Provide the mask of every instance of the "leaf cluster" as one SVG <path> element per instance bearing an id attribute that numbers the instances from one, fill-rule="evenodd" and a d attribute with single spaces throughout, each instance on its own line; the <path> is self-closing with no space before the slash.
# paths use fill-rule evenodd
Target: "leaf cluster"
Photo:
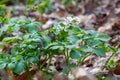
<path id="1" fill-rule="evenodd" d="M 52 58 L 57 55 L 61 54 L 65 56 L 66 63 L 68 67 L 74 66 L 70 63 L 70 59 L 77 60 L 77 63 L 75 63 L 76 66 L 80 66 L 88 56 L 92 55 L 103 56 L 103 57 L 106 56 L 106 52 L 110 51 L 114 54 L 118 53 L 117 52 L 117 50 L 113 47 L 106 43 L 106 42 L 110 40 L 111 38 L 105 34 L 100 34 L 97 32 L 93 30 L 88 30 L 86 31 L 80 28 L 76 19 L 72 18 L 68 18 L 65 22 L 60 22 L 55 24 L 53 28 L 47 30 L 42 32 L 39 32 L 41 25 L 40 23 L 35 21 L 31 19 L 14 18 L 16 19 L 11 19 L 9 22 L 2 27 L 0 29 L 0 33 L 2 44 L 3 44 L 1 48 L 3 49 L 6 46 L 13 46 L 9 53 L 6 53 L 4 50 L 0 55 L 0 68 L 3 69 L 10 68 L 14 73 L 21 74 L 21 73 L 31 69 L 32 65 L 37 65 L 38 67 L 38 69 L 42 70 L 44 69 L 48 71 Z M 45 57 L 45 61 L 42 63 L 40 63 L 40 61 L 42 57 Z M 46 62 L 47 64 L 48 62 L 47 66 L 44 66 Z M 17 34 L 20 33 L 22 34 Z"/>

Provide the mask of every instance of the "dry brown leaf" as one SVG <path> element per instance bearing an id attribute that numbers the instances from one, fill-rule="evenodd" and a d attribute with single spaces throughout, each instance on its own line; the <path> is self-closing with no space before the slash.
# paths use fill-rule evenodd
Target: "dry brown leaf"
<path id="1" fill-rule="evenodd" d="M 25 72 L 22 74 L 14 77 L 17 78 L 14 80 L 28 80 L 27 73 Z M 30 71 L 31 76 L 34 76 L 36 72 L 36 69 L 34 69 Z"/>
<path id="2" fill-rule="evenodd" d="M 11 80 L 11 79 L 7 73 L 6 71 L 2 70 L 0 70 L 0 75 L 2 80 Z"/>
<path id="3" fill-rule="evenodd" d="M 77 80 L 99 80 L 97 78 L 82 68 L 78 68 L 80 67 L 71 69 L 71 72 Z"/>
<path id="4" fill-rule="evenodd" d="M 48 80 L 41 74 L 40 70 L 39 73 L 38 71 L 34 77 L 37 79 L 35 80 Z"/>
<path id="5" fill-rule="evenodd" d="M 55 72 L 53 76 L 53 80 L 68 80 L 68 77 L 62 73 L 56 72 Z"/>
<path id="6" fill-rule="evenodd" d="M 64 18 L 68 16 L 68 14 L 66 10 L 62 9 L 61 9 L 57 11 L 55 11 L 46 17 L 57 19 L 60 20 L 64 20 Z"/>
<path id="7" fill-rule="evenodd" d="M 120 75 L 120 60 L 116 61 L 116 66 L 113 70 L 113 73 L 116 75 Z"/>

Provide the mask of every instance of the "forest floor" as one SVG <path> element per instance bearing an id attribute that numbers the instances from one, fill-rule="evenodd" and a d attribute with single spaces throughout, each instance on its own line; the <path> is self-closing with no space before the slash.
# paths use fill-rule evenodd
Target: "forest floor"
<path id="1" fill-rule="evenodd" d="M 105 78 L 109 78 L 110 79 L 105 79 L 99 78 L 99 80 L 120 80 L 120 78 L 115 76 L 115 74 L 120 75 L 120 61 L 119 63 L 120 57 L 120 1 L 118 0 L 86 0 L 75 4 L 78 4 L 76 5 L 72 5 L 66 6 L 61 3 L 61 0 L 55 0 L 53 4 L 54 9 L 53 11 L 49 11 L 41 15 L 33 9 L 33 11 L 30 9 L 25 7 L 23 3 L 16 5 L 9 4 L 6 8 L 6 10 L 13 8 L 15 11 L 11 13 L 11 18 L 17 17 L 26 18 L 31 17 L 35 19 L 37 21 L 42 23 L 42 30 L 46 30 L 52 27 L 57 22 L 63 21 L 68 17 L 72 16 L 78 18 L 79 20 L 79 27 L 85 30 L 95 30 L 99 32 L 99 33 L 103 33 L 109 35 L 111 38 L 112 39 L 108 42 L 107 43 L 117 48 L 119 54 L 116 56 L 117 55 L 112 55 L 112 53 L 108 52 L 106 57 L 99 57 L 95 55 L 90 56 L 87 58 L 85 60 L 83 64 L 80 68 L 76 68 L 76 71 L 73 71 L 75 75 L 80 74 L 82 74 L 83 73 L 79 71 L 79 69 L 83 69 L 83 70 L 88 72 L 87 74 L 88 76 L 90 72 L 95 77 L 99 75 L 100 75 Z M 53 66 L 59 71 L 55 73 L 53 77 L 58 77 L 56 74 L 60 74 L 59 69 L 62 69 L 66 67 L 66 64 L 63 56 L 61 55 L 54 57 L 53 62 L 50 64 Z M 118 61 L 117 71 L 118 69 L 117 73 L 114 69 L 114 71 L 108 70 L 104 67 L 109 59 L 114 59 L 117 63 Z M 62 75 L 55 79 L 56 80 L 67 80 L 66 77 L 70 78 L 69 79 L 69 80 L 73 80 L 71 76 L 70 75 L 68 76 Z M 35 74 L 35 76 L 34 80 L 44 80 L 39 73 L 41 72 L 39 72 Z M 23 13 L 25 10 L 29 12 L 26 14 Z M 89 79 L 78 79 L 81 80 L 87 80 Z M 94 80 L 94 78 L 90 79 L 89 80 Z M 21 80 L 23 80 L 22 78 Z M 63 78 L 64 77 L 66 78 Z"/>

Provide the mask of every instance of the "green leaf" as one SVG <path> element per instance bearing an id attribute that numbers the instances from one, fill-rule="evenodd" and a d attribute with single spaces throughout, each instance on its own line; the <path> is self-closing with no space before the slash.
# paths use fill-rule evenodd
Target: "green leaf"
<path id="1" fill-rule="evenodd" d="M 0 61 L 0 69 L 4 69 L 6 66 L 8 64 L 2 61 Z"/>
<path id="2" fill-rule="evenodd" d="M 96 38 L 96 39 L 104 41 L 109 41 L 111 39 L 108 35 L 104 34 L 99 34 Z"/>
<path id="3" fill-rule="evenodd" d="M 69 63 L 69 68 L 73 68 L 78 67 L 78 65 L 74 63 L 70 64 Z"/>
<path id="4" fill-rule="evenodd" d="M 34 32 L 38 31 L 41 26 L 42 25 L 38 22 L 34 22 L 30 23 L 26 25 L 28 28 L 28 32 Z"/>
<path id="5" fill-rule="evenodd" d="M 22 39 L 20 37 L 16 36 L 14 37 L 7 37 L 2 40 L 2 42 L 4 42 L 8 44 L 13 42 L 16 43 L 14 42 L 18 42 Z"/>
<path id="6" fill-rule="evenodd" d="M 18 31 L 20 30 L 20 26 L 21 25 L 17 24 L 13 27 L 13 31 L 17 32 Z"/>
<path id="7" fill-rule="evenodd" d="M 18 55 L 17 54 L 16 50 L 13 48 L 11 51 L 11 55 L 14 56 Z"/>
<path id="8" fill-rule="evenodd" d="M 38 10 L 38 12 L 42 14 L 45 12 L 48 5 L 48 2 L 47 1 L 43 1 L 40 5 L 39 3 Z"/>
<path id="9" fill-rule="evenodd" d="M 117 49 L 109 45 L 106 45 L 108 49 L 114 53 L 115 54 L 117 54 Z"/>
<path id="10" fill-rule="evenodd" d="M 0 28 L 0 36 L 2 36 L 3 32 L 5 32 L 9 29 L 9 25 L 4 25 L 4 26 Z"/>
<path id="11" fill-rule="evenodd" d="M 1 31 L 7 31 L 9 29 L 9 25 L 4 25 L 1 29 Z"/>
<path id="12" fill-rule="evenodd" d="M 103 44 L 100 40 L 94 40 L 91 42 L 91 46 L 94 47 L 99 46 Z"/>
<path id="13" fill-rule="evenodd" d="M 88 35 L 84 35 L 83 39 L 87 40 L 94 39 L 94 36 Z"/>
<path id="14" fill-rule="evenodd" d="M 112 59 L 107 63 L 106 67 L 107 65 L 107 69 L 108 68 L 112 69 L 115 68 L 116 64 L 115 65 L 115 61 L 116 60 Z"/>
<path id="15" fill-rule="evenodd" d="M 80 32 L 81 30 L 78 26 L 73 28 L 76 32 Z"/>
<path id="16" fill-rule="evenodd" d="M 36 56 L 32 56 L 34 57 L 30 57 L 26 60 L 29 62 L 36 63 L 39 61 L 39 58 Z"/>
<path id="17" fill-rule="evenodd" d="M 34 49 L 38 46 L 36 45 L 32 45 L 30 44 L 26 46 L 30 49 Z"/>
<path id="18" fill-rule="evenodd" d="M 94 39 L 96 40 L 93 39 L 89 39 L 85 41 L 88 43 L 86 44 L 92 47 L 94 47 L 98 46 L 103 45 L 102 41 L 98 40 Z"/>
<path id="19" fill-rule="evenodd" d="M 93 30 L 89 30 L 86 32 L 92 36 L 95 36 L 99 33 L 97 31 Z"/>
<path id="20" fill-rule="evenodd" d="M 106 53 L 105 49 L 101 48 L 92 48 L 93 52 L 98 56 L 106 56 L 106 54 L 105 51 Z"/>
<path id="21" fill-rule="evenodd" d="M 8 64 L 8 68 L 13 69 L 16 67 L 16 63 L 12 62 Z"/>
<path id="22" fill-rule="evenodd" d="M 80 47 L 84 52 L 91 52 L 91 48 L 87 47 L 89 46 L 84 45 Z"/>
<path id="23" fill-rule="evenodd" d="M 66 39 L 69 39 L 67 40 L 75 44 L 75 42 L 76 44 L 79 39 L 76 35 L 72 35 L 70 36 Z"/>
<path id="24" fill-rule="evenodd" d="M 51 39 L 47 36 L 46 35 L 42 35 L 43 38 L 45 42 L 44 44 L 45 46 L 49 44 L 50 44 Z"/>
<path id="25" fill-rule="evenodd" d="M 64 50 L 64 47 L 63 46 L 59 46 L 55 45 L 56 46 L 52 46 L 50 49 L 54 50 L 57 49 Z"/>
<path id="26" fill-rule="evenodd" d="M 21 60 L 21 61 L 18 62 L 13 70 L 15 73 L 20 74 L 24 71 L 25 71 L 25 62 Z"/>
<path id="27" fill-rule="evenodd" d="M 61 30 L 59 35 L 58 35 L 60 40 L 66 40 L 67 35 L 68 37 L 68 32 L 63 30 Z"/>
<path id="28" fill-rule="evenodd" d="M 17 55 L 15 58 L 16 61 L 18 61 L 22 59 L 22 56 L 21 55 Z"/>
<path id="29" fill-rule="evenodd" d="M 70 57 L 73 59 L 80 59 L 81 57 L 82 56 L 80 51 L 78 50 L 71 50 L 70 53 Z"/>

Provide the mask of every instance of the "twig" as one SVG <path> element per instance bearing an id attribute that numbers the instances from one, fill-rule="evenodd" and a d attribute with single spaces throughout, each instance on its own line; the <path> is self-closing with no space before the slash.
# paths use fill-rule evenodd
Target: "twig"
<path id="1" fill-rule="evenodd" d="M 103 71 L 105 67 L 110 60 L 114 54 L 111 54 L 111 55 L 105 63 L 103 67 L 102 68 Z"/>

